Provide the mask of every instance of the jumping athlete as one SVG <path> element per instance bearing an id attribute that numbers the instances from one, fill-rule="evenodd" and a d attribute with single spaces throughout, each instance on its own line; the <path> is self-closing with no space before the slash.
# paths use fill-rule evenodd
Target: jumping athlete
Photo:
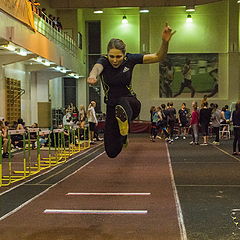
<path id="1" fill-rule="evenodd" d="M 168 44 L 171 38 L 174 33 L 166 22 L 162 35 L 162 43 L 160 48 L 156 53 L 143 55 L 144 54 L 134 54 L 126 53 L 126 45 L 122 40 L 113 38 L 109 42 L 107 48 L 107 56 L 101 56 L 93 67 L 87 80 L 88 84 L 96 84 L 98 76 L 100 76 L 105 94 L 104 100 L 107 105 L 106 112 L 106 117 L 104 135 L 104 142 L 106 153 L 110 158 L 114 158 L 121 152 L 123 145 L 127 143 L 127 137 L 129 129 L 129 123 L 139 115 L 141 107 L 141 104 L 136 97 L 136 95 L 132 89 L 131 82 L 133 69 L 136 64 L 143 64 L 156 63 L 164 59 L 168 50 Z"/>

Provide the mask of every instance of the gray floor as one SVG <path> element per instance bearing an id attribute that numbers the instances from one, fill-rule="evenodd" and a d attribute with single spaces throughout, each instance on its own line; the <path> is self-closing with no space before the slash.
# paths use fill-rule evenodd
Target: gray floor
<path id="1" fill-rule="evenodd" d="M 169 145 L 169 150 L 177 189 L 183 214 L 184 221 L 187 233 L 188 240 L 225 240 L 240 239 L 240 231 L 235 225 L 231 216 L 231 210 L 235 208 L 240 210 L 240 157 L 232 156 L 232 140 L 222 140 L 220 145 L 216 146 L 209 144 L 209 146 L 195 146 L 189 145 L 190 138 L 185 140 L 181 139 L 177 140 L 171 145 Z M 236 221 L 240 220 L 240 214 L 236 214 Z"/>

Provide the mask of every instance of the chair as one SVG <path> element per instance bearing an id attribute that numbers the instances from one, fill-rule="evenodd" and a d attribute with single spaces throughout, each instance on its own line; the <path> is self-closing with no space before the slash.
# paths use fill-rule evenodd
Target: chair
<path id="1" fill-rule="evenodd" d="M 219 134 L 221 138 L 225 135 L 226 135 L 229 140 L 231 137 L 230 124 L 221 124 L 220 127 Z"/>

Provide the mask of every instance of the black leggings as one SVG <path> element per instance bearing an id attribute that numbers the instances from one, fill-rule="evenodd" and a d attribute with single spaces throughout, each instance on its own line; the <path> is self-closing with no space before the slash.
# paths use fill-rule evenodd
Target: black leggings
<path id="1" fill-rule="evenodd" d="M 131 120 L 133 120 L 139 115 L 141 107 L 141 103 L 139 101 L 136 97 L 132 96 L 133 97 L 122 97 L 116 100 L 111 104 L 107 104 L 106 117 L 104 135 L 104 141 L 105 149 L 107 154 L 110 158 L 114 158 L 121 152 L 123 145 L 126 140 L 126 136 L 121 136 L 119 130 L 118 124 L 116 119 L 115 116 L 115 106 L 117 105 L 121 105 L 125 110 L 128 116 L 129 124 Z"/>
<path id="2" fill-rule="evenodd" d="M 234 127 L 233 131 L 234 135 L 233 146 L 233 152 L 236 152 L 237 146 L 238 143 L 238 151 L 240 151 L 240 127 Z"/>
<path id="3" fill-rule="evenodd" d="M 215 142 L 219 142 L 219 127 L 213 127 L 213 133 L 214 133 L 216 137 L 215 138 Z"/>

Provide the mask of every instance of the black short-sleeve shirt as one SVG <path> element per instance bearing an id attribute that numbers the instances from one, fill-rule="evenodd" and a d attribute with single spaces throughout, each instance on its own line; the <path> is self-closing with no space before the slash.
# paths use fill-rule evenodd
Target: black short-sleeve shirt
<path id="1" fill-rule="evenodd" d="M 105 102 L 108 102 L 110 100 L 119 98 L 125 96 L 134 96 L 135 94 L 132 89 L 131 82 L 133 69 L 136 64 L 142 64 L 143 62 L 143 54 L 133 54 L 127 53 L 122 63 L 118 68 L 114 68 L 109 61 L 107 57 L 108 56 L 101 56 L 96 62 L 102 65 L 103 65 L 103 70 L 100 76 L 104 90 L 105 94 Z"/>

